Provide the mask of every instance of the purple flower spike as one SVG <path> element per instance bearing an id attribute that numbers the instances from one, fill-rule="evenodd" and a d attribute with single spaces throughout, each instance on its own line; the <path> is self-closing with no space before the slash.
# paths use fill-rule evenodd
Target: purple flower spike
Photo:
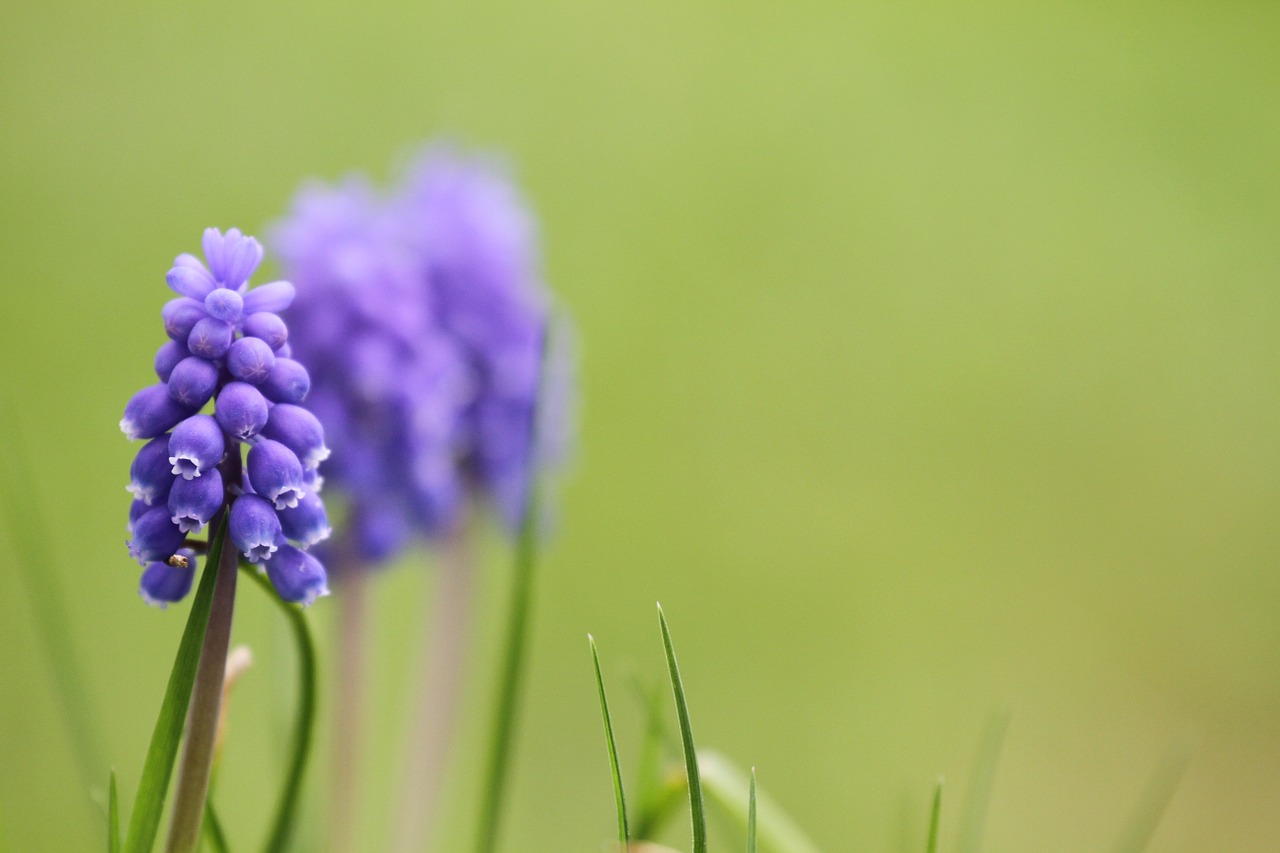
<path id="1" fill-rule="evenodd" d="M 321 563 L 309 554 L 288 544 L 282 546 L 266 564 L 267 574 L 278 594 L 283 600 L 308 606 L 318 598 L 329 594 L 326 573 Z"/>
<path id="2" fill-rule="evenodd" d="M 255 492 L 271 501 L 277 510 L 296 507 L 305 492 L 302 465 L 292 450 L 277 441 L 264 439 L 259 441 L 250 449 L 247 460 L 247 471 L 250 483 Z"/>
<path id="3" fill-rule="evenodd" d="M 244 335 L 264 340 L 274 352 L 286 344 L 288 337 L 288 330 L 284 322 L 278 315 L 268 312 L 259 312 L 248 315 L 244 322 Z"/>
<path id="4" fill-rule="evenodd" d="M 193 479 L 177 478 L 170 492 L 167 503 L 171 520 L 185 534 L 198 533 L 209 521 L 221 506 L 224 498 L 223 482 L 220 474 L 216 467 Z"/>
<path id="5" fill-rule="evenodd" d="M 289 281 L 277 281 L 262 285 L 250 291 L 246 296 L 244 302 L 244 309 L 246 313 L 254 313 L 265 312 L 276 313 L 287 309 L 293 301 L 295 296 L 295 288 Z"/>
<path id="6" fill-rule="evenodd" d="M 132 536 L 128 543 L 130 555 L 144 566 L 148 562 L 166 560 L 180 548 L 186 536 L 171 519 L 169 510 L 165 507 L 153 507 L 134 521 L 132 525 Z"/>
<path id="7" fill-rule="evenodd" d="M 216 420 L 209 415 L 197 414 L 178 424 L 169 438 L 167 446 L 171 475 L 178 475 L 187 480 L 198 478 L 221 462 L 226 450 L 224 435 Z"/>
<path id="8" fill-rule="evenodd" d="M 242 441 L 247 441 L 256 435 L 268 421 L 268 405 L 266 400 L 257 388 L 244 382 L 235 381 L 227 384 L 218 395 L 215 405 L 215 415 L 218 423 L 228 434 Z"/>
<path id="9" fill-rule="evenodd" d="M 189 298 L 181 297 L 168 301 L 161 312 L 166 333 L 171 339 L 185 343 L 197 322 L 207 316 L 202 302 Z"/>
<path id="10" fill-rule="evenodd" d="M 190 355 L 184 343 L 170 340 L 166 342 L 157 350 L 154 360 L 154 368 L 159 379 L 164 383 L 168 381 L 175 366 Z"/>
<path id="11" fill-rule="evenodd" d="M 276 362 L 275 355 L 268 343 L 258 337 L 243 337 L 232 343 L 227 356 L 227 367 L 234 378 L 257 385 L 265 381 Z"/>
<path id="12" fill-rule="evenodd" d="M 277 353 L 276 362 L 262 386 L 264 393 L 274 401 L 282 403 L 301 403 L 310 391 L 311 383 L 309 373 L 303 365 L 293 359 L 281 356 Z"/>
<path id="13" fill-rule="evenodd" d="M 262 436 L 279 442 L 289 448 L 301 461 L 306 469 L 314 469 L 331 454 L 325 444 L 323 428 L 317 418 L 309 411 L 299 406 L 282 403 L 271 408 L 266 426 L 262 429 Z"/>
<path id="14" fill-rule="evenodd" d="M 173 483 L 173 476 L 168 458 L 168 437 L 162 436 L 151 440 L 140 449 L 131 466 L 130 473 L 131 481 L 127 489 L 136 499 L 147 505 L 164 502 Z"/>
<path id="15" fill-rule="evenodd" d="M 249 562 L 259 564 L 269 559 L 283 542 L 282 523 L 271 503 L 258 495 L 245 493 L 237 497 L 230 511 L 228 534 L 236 547 Z"/>
<path id="16" fill-rule="evenodd" d="M 211 317 L 205 317 L 194 325 L 187 339 L 187 347 L 195 355 L 208 359 L 217 359 L 225 355 L 233 340 L 234 329 L 231 323 Z"/>
<path id="17" fill-rule="evenodd" d="M 139 593 L 148 605 L 164 609 L 168 604 L 180 601 L 190 592 L 197 565 L 197 559 L 193 550 L 181 549 L 176 553 L 186 559 L 186 566 L 173 566 L 165 562 L 153 562 L 148 564 L 141 577 Z"/>
<path id="18" fill-rule="evenodd" d="M 218 383 L 219 370 L 211 361 L 195 356 L 190 356 L 177 364 L 173 369 L 167 383 L 169 395 L 177 402 L 192 409 L 198 409 L 211 399 Z"/>
<path id="19" fill-rule="evenodd" d="M 204 307 L 210 317 L 234 324 L 238 323 L 241 319 L 243 307 L 243 297 L 235 290 L 223 287 L 219 287 L 211 291 L 204 299 Z"/>
<path id="20" fill-rule="evenodd" d="M 184 254 L 176 257 L 174 267 L 167 273 L 166 280 L 170 288 L 181 295 L 201 301 L 214 289 L 216 283 L 200 261 L 190 254 Z"/>
<path id="21" fill-rule="evenodd" d="M 131 440 L 153 438 L 162 434 L 193 413 L 193 410 L 175 401 L 170 397 L 166 384 L 156 384 L 143 389 L 135 394 L 126 405 L 123 419 L 120 423 L 121 431 Z"/>
<path id="22" fill-rule="evenodd" d="M 307 493 L 298 503 L 297 507 L 280 510 L 278 514 L 279 521 L 284 533 L 289 539 L 299 542 L 308 547 L 326 539 L 330 536 L 331 530 L 323 502 L 315 493 Z"/>

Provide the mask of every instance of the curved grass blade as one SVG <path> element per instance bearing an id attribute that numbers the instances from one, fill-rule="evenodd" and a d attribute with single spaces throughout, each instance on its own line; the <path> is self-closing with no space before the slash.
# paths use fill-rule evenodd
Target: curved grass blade
<path id="1" fill-rule="evenodd" d="M 757 805 L 756 782 L 756 772 L 753 766 L 751 770 L 747 825 L 747 853 L 757 853 Z"/>
<path id="2" fill-rule="evenodd" d="M 212 797 L 206 800 L 203 827 L 203 833 L 213 853 L 229 853 L 229 846 L 223 829 L 214 807 Z"/>
<path id="3" fill-rule="evenodd" d="M 593 637 L 588 633 L 588 638 L 593 660 L 610 763 L 617 810 L 620 847 L 625 851 L 630 839 L 625 798 L 616 746 L 597 647 Z"/>
<path id="4" fill-rule="evenodd" d="M 215 582 L 226 536 L 225 513 L 211 539 L 210 550 L 179 646 L 145 761 L 135 800 L 124 849 L 128 853 L 150 853 L 154 843 L 180 740 L 182 736 L 212 602 Z"/>
<path id="5" fill-rule="evenodd" d="M 113 770 L 110 775 L 108 794 L 108 853 L 119 853 L 120 849 L 119 809 L 116 776 Z"/>
<path id="6" fill-rule="evenodd" d="M 1110 849 L 1115 853 L 1141 853 L 1148 845 L 1192 757 L 1193 749 L 1190 739 L 1183 737 L 1174 743 L 1159 764 L 1148 783 L 1134 811 L 1116 842 Z"/>
<path id="7" fill-rule="evenodd" d="M 680 728 L 686 768 L 686 775 L 689 795 L 693 840 L 692 853 L 707 853 L 707 838 L 705 810 L 698 758 L 694 742 L 685 694 L 667 622 L 660 604 L 658 610 L 662 637 L 666 654 L 669 672 Z"/>
<path id="8" fill-rule="evenodd" d="M 708 797 L 724 813 L 735 820 L 739 827 L 745 827 L 749 835 L 751 820 L 749 806 L 754 775 L 748 776 L 722 754 L 709 750 L 701 750 L 698 755 L 703 781 Z M 757 787 L 755 793 L 757 804 L 757 832 L 760 846 L 772 853 L 819 853 L 819 848 L 790 816 L 764 790 Z"/>
<path id="9" fill-rule="evenodd" d="M 241 561 L 240 569 L 252 578 L 280 608 L 289 622 L 297 648 L 299 671 L 299 703 L 292 747 L 292 754 L 268 839 L 264 848 L 269 853 L 281 853 L 287 848 L 294 822 L 313 737 L 316 712 L 316 656 L 314 644 L 303 609 L 280 599 L 266 577 L 258 573 L 251 565 Z"/>
<path id="10" fill-rule="evenodd" d="M 926 853 L 937 853 L 940 819 L 940 814 L 943 780 L 940 776 L 936 784 L 932 803 L 930 824 L 926 849 Z"/>
<path id="11" fill-rule="evenodd" d="M 958 853 L 979 853 L 998 761 L 1011 716 L 1008 709 L 1001 709 L 990 717 L 978 754 L 970 787 L 962 814 L 957 846 Z"/>

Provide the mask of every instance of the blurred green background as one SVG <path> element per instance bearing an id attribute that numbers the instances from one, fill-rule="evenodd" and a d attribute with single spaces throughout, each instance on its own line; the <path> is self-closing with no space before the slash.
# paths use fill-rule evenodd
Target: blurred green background
<path id="1" fill-rule="evenodd" d="M 612 688 L 625 768 L 633 768 L 643 720 L 628 684 L 664 677 L 653 601 L 661 600 L 673 625 L 699 740 L 759 769 L 760 779 L 828 851 L 920 850 L 934 776 L 948 775 L 943 841 L 951 839 L 985 720 L 999 706 L 1013 713 L 986 832 L 990 852 L 1105 849 L 1171 742 L 1191 735 L 1197 754 L 1151 847 L 1155 852 L 1276 849 L 1280 798 L 1280 338 L 1280 108 L 1280 7 L 1264 3 L 740 3 L 216 4 L 13 2 L 0 11 L 0 357 L 6 394 L 38 481 L 30 499 L 53 522 L 49 571 L 62 583 L 107 751 L 129 803 L 187 607 L 146 609 L 123 545 L 130 447 L 115 427 L 127 397 L 150 379 L 168 264 L 211 224 L 263 233 L 303 178 L 366 170 L 380 177 L 415 144 L 441 133 L 508 153 L 544 224 L 547 276 L 581 330 L 581 452 L 561 494 L 560 529 L 539 575 L 533 650 L 504 850 L 600 851 L 613 830 L 612 799 L 585 634 L 595 632 Z M 8 540 L 0 543 L 0 837 L 12 851 L 100 850 L 101 827 L 83 804 L 66 732 Z M 286 633 L 267 601 L 246 586 L 235 634 L 258 658 L 237 692 L 219 799 L 235 845 L 255 846 L 275 795 L 294 671 Z M 397 742 L 431 577 L 421 553 L 381 579 L 365 850 L 381 850 L 399 776 Z M 458 744 L 443 849 L 463 850 L 471 828 L 507 560 L 493 543 L 466 731 Z M 311 840 L 321 829 L 324 748 L 310 788 Z M 328 600 L 312 610 L 321 630 L 333 616 Z"/>

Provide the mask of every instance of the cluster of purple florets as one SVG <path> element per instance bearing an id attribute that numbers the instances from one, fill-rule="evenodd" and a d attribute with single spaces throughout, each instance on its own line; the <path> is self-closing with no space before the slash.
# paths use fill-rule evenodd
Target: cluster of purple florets
<path id="1" fill-rule="evenodd" d="M 147 439 L 131 466 L 130 554 L 142 564 L 141 594 L 147 602 L 161 606 L 182 599 L 190 590 L 196 559 L 186 537 L 200 533 L 229 502 L 228 537 L 246 559 L 264 569 L 282 599 L 307 604 L 328 593 L 325 568 L 304 549 L 328 536 L 329 527 L 321 498 L 318 466 L 328 455 L 322 425 L 301 403 L 311 387 L 307 370 L 291 356 L 288 329 L 278 314 L 293 301 L 295 290 L 287 280 L 248 289 L 248 281 L 264 256 L 258 241 L 235 230 L 207 229 L 202 244 L 208 266 L 190 254 L 179 255 L 167 276 L 168 285 L 181 296 L 167 303 L 161 313 L 169 340 L 157 350 L 154 366 L 159 382 L 138 392 L 128 403 L 120 427 L 130 440 Z M 250 447 L 243 463 L 239 452 L 242 442 Z M 200 412 L 212 400 L 212 414 Z"/>
<path id="2" fill-rule="evenodd" d="M 399 190 L 384 196 L 362 179 L 304 189 L 272 238 L 285 270 L 299 292 L 286 317 L 299 334 L 295 349 L 311 370 L 314 385 L 309 403 L 326 428 L 333 454 L 325 472 L 349 496 L 351 510 L 343 536 L 352 552 L 369 562 L 389 558 L 413 535 L 437 536 L 451 530 L 474 495 L 490 502 L 511 531 L 522 524 L 535 471 L 563 455 L 569 370 L 557 335 L 547 344 L 551 304 L 542 280 L 535 222 L 513 185 L 492 165 L 436 147 L 419 156 Z"/>

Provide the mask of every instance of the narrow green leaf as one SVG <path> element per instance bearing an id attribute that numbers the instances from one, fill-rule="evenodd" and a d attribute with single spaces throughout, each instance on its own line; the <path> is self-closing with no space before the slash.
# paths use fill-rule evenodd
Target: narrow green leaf
<path id="1" fill-rule="evenodd" d="M 1115 853 L 1141 853 L 1148 845 L 1191 759 L 1194 750 L 1189 738 L 1183 737 L 1174 742 L 1152 775 L 1135 809 L 1111 850 Z"/>
<path id="2" fill-rule="evenodd" d="M 756 772 L 753 766 L 751 770 L 747 825 L 747 853 L 757 853 L 757 805 Z"/>
<path id="3" fill-rule="evenodd" d="M 932 803 L 930 824 L 926 849 L 926 853 L 937 853 L 940 819 L 940 815 L 943 780 L 940 776 L 936 784 Z"/>
<path id="4" fill-rule="evenodd" d="M 658 610 L 662 637 L 666 654 L 670 679 L 678 717 L 685 760 L 693 837 L 693 853 L 707 853 L 707 838 L 704 801 L 699 767 L 685 694 L 667 622 L 659 603 Z"/>
<path id="5" fill-rule="evenodd" d="M 719 810 L 731 818 L 750 835 L 751 816 L 749 806 L 754 775 L 749 776 L 723 755 L 710 750 L 700 750 L 698 755 L 702 778 L 709 799 Z M 755 792 L 757 807 L 757 830 L 760 846 L 771 853 L 819 853 L 819 848 L 787 813 L 765 791 L 757 786 Z"/>
<path id="6" fill-rule="evenodd" d="M 992 715 L 988 722 L 982 743 L 980 747 L 961 819 L 957 845 L 957 853 L 978 853 L 981 843 L 998 761 L 1010 720 L 1010 712 L 1006 709 L 1001 709 Z"/>
<path id="7" fill-rule="evenodd" d="M 108 853 L 119 853 L 120 849 L 119 811 L 116 776 L 113 770 L 110 774 L 108 793 Z"/>
<path id="8" fill-rule="evenodd" d="M 596 644 L 593 637 L 588 633 L 589 644 L 592 655 L 602 714 L 616 803 L 620 845 L 624 851 L 630 840 L 624 791 L 619 764 L 617 751 L 600 663 Z"/>
<path id="9" fill-rule="evenodd" d="M 258 573 L 252 565 L 241 561 L 240 568 L 279 606 L 289 623 L 297 649 L 299 672 L 299 687 L 297 716 L 294 728 L 291 757 L 269 836 L 264 849 L 269 853 L 281 853 L 286 850 L 292 831 L 313 736 L 316 711 L 316 658 L 315 647 L 303 608 L 280 599 L 266 577 Z"/>
<path id="10" fill-rule="evenodd" d="M 211 540 L 210 550 L 179 646 L 145 761 L 135 800 L 125 844 L 125 853 L 150 853 L 153 846 L 185 722 L 213 596 L 214 587 L 226 533 L 225 514 Z"/>
<path id="11" fill-rule="evenodd" d="M 204 817 L 202 828 L 204 838 L 208 841 L 213 853 L 229 853 L 229 845 L 213 804 L 212 795 L 206 800 Z"/>
<path id="12" fill-rule="evenodd" d="M 661 810 L 670 797 L 663 774 L 663 753 L 668 734 L 663 717 L 664 695 L 660 685 L 655 685 L 650 691 L 635 683 L 636 692 L 645 706 L 646 725 L 637 767 L 635 790 L 638 808 L 634 813 L 635 819 L 631 827 L 634 837 L 641 839 L 652 838 L 661 819 Z M 683 780 L 680 787 L 683 791 Z"/>

